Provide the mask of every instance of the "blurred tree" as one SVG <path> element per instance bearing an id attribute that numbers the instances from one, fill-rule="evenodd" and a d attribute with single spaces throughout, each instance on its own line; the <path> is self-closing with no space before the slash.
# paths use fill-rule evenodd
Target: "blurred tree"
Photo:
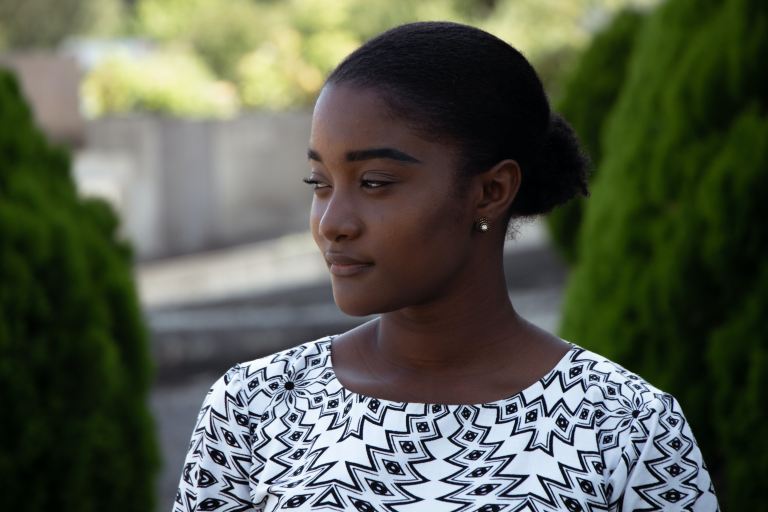
<path id="1" fill-rule="evenodd" d="M 490 16 L 480 20 L 474 20 L 477 25 L 509 42 L 522 51 L 536 68 L 550 95 L 557 97 L 560 93 L 559 89 L 560 83 L 570 70 L 570 65 L 574 58 L 590 41 L 594 33 L 607 24 L 617 12 L 628 7 L 641 8 L 648 8 L 658 4 L 657 0 L 572 0 L 565 2 L 561 0 L 540 0 L 536 1 L 499 1 Z"/>
<path id="2" fill-rule="evenodd" d="M 178 50 L 157 52 L 148 57 L 139 59 L 117 54 L 105 60 L 86 77 L 82 87 L 83 103 L 87 113 L 92 116 L 138 112 L 168 113 L 183 117 L 225 117 L 237 111 L 237 96 L 231 84 L 217 80 L 194 53 Z"/>
<path id="3" fill-rule="evenodd" d="M 594 28 L 623 5 L 650 5 L 658 0 L 575 0 L 565 3 L 558 0 L 543 0 L 539 2 L 517 2 L 494 0 L 337 0 L 330 2 L 323 0 L 141 0 L 136 4 L 135 34 L 149 37 L 166 46 L 185 46 L 201 56 L 205 64 L 217 77 L 234 83 L 244 106 L 254 108 L 305 107 L 313 101 L 326 74 L 347 54 L 364 41 L 393 26 L 412 21 L 441 19 L 474 24 L 506 39 L 531 57 L 547 85 L 554 92 L 561 75 L 574 53 L 588 40 Z"/>
<path id="4" fill-rule="evenodd" d="M 720 488 L 720 497 L 726 510 L 767 510 L 762 475 L 768 474 L 768 425 L 764 420 L 764 408 L 768 400 L 768 337 L 764 323 L 768 302 L 768 231 L 763 224 L 768 215 L 768 203 L 760 196 L 768 187 L 768 42 L 768 3 L 758 0 L 673 0 L 664 4 L 642 25 L 626 80 L 603 131 L 601 168 L 586 210 L 579 246 L 579 258 L 566 293 L 561 335 L 620 362 L 680 399 Z"/>
<path id="5" fill-rule="evenodd" d="M 305 60 L 301 54 L 302 39 L 299 33 L 289 28 L 285 28 L 275 35 L 270 43 L 263 45 L 241 59 L 238 68 L 238 83 L 240 87 L 240 95 L 245 106 L 275 109 L 285 109 L 294 106 L 308 104 L 321 86 L 324 78 L 322 71 Z"/>
<path id="6" fill-rule="evenodd" d="M 603 124 L 614 104 L 625 81 L 628 63 L 644 16 L 641 12 L 632 10 L 620 13 L 607 28 L 596 35 L 590 45 L 580 57 L 578 64 L 567 79 L 563 88 L 563 95 L 555 108 L 568 120 L 576 131 L 592 161 L 594 170 L 598 168 L 602 156 L 601 139 Z M 586 198 L 577 198 L 548 215 L 547 220 L 555 244 L 569 263 L 576 263 L 577 241 Z M 589 178 L 594 181 L 596 172 Z"/>
<path id="7" fill-rule="evenodd" d="M 153 479 L 158 463 L 152 422 L 145 402 L 150 380 L 147 340 L 131 275 L 130 250 L 116 239 L 117 220 L 104 202 L 79 200 L 69 172 L 69 160 L 63 152 L 48 145 L 33 123 L 15 80 L 6 72 L 0 72 L 0 227 L 0 405 L 4 419 L 0 424 L 0 477 L 3 509 L 24 512 L 56 510 L 78 512 L 145 512 L 153 508 Z"/>
<path id="8" fill-rule="evenodd" d="M 175 46 L 185 45 L 200 56 L 205 64 L 218 77 L 225 80 L 235 80 L 237 73 L 237 63 L 245 54 L 266 40 L 269 28 L 274 22 L 273 7 L 267 6 L 260 7 L 252 0 L 144 0 L 137 4 L 135 26 L 139 35 L 147 36 L 159 42 Z"/>
<path id="9" fill-rule="evenodd" d="M 1 0 L 0 5 L 0 48 L 20 49 L 53 48 L 68 36 L 86 33 L 103 35 L 115 33 L 119 28 L 123 5 L 120 0 Z"/>

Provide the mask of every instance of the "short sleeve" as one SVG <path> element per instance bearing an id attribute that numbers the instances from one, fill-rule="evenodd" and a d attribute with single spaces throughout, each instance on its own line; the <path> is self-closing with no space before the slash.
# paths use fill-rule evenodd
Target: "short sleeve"
<path id="1" fill-rule="evenodd" d="M 235 366 L 214 383 L 206 396 L 194 428 L 172 512 L 213 511 L 229 512 L 238 511 L 257 511 L 261 509 L 254 506 L 250 499 L 249 474 L 251 465 L 248 406 L 243 386 L 242 372 L 240 366 Z"/>
<path id="2" fill-rule="evenodd" d="M 618 510 L 624 512 L 642 510 L 710 512 L 719 510 L 711 479 L 696 441 L 678 403 L 671 395 L 664 394 L 652 401 L 645 410 L 641 411 L 632 423 L 628 440 L 622 453 L 621 462 L 610 478 L 610 488 Z"/>

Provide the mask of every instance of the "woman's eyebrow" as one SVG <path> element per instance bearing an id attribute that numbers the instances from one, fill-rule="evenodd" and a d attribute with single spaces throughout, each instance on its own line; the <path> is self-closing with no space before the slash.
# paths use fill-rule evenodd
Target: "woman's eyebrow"
<path id="1" fill-rule="evenodd" d="M 402 162 L 411 163 L 421 163 L 421 161 L 410 155 L 399 150 L 392 148 L 382 147 L 384 148 L 374 148 L 351 151 L 346 154 L 346 161 L 351 162 L 373 159 L 390 159 Z M 307 155 L 308 159 L 322 162 L 320 155 L 314 149 L 308 149 Z"/>
<path id="2" fill-rule="evenodd" d="M 390 159 L 403 162 L 414 163 L 421 163 L 419 160 L 412 156 L 396 149 L 384 147 L 385 148 L 375 148 L 353 151 L 348 152 L 346 156 L 347 161 L 359 161 L 373 159 Z"/>

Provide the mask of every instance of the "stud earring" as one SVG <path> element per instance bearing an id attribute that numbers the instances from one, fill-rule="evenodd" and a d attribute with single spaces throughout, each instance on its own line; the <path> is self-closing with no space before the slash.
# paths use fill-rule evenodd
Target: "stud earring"
<path id="1" fill-rule="evenodd" d="M 489 226 L 489 221 L 487 217 L 482 217 L 476 221 L 475 226 L 477 230 L 483 233 L 484 233 L 488 232 L 490 225 Z"/>

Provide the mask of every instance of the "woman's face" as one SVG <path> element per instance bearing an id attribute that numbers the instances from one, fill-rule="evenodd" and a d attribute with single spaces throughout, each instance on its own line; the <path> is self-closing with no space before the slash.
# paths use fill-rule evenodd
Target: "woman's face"
<path id="1" fill-rule="evenodd" d="M 325 258 L 331 274 L 334 298 L 341 310 L 354 316 L 388 312 L 406 307 L 426 304 L 448 293 L 467 261 L 471 249 L 473 217 L 468 194 L 458 194 L 456 190 L 455 157 L 448 146 L 423 139 L 402 120 L 392 116 L 376 91 L 331 84 L 324 88 L 314 109 L 308 157 L 311 168 L 309 180 L 315 188 L 310 218 L 313 237 Z"/>

